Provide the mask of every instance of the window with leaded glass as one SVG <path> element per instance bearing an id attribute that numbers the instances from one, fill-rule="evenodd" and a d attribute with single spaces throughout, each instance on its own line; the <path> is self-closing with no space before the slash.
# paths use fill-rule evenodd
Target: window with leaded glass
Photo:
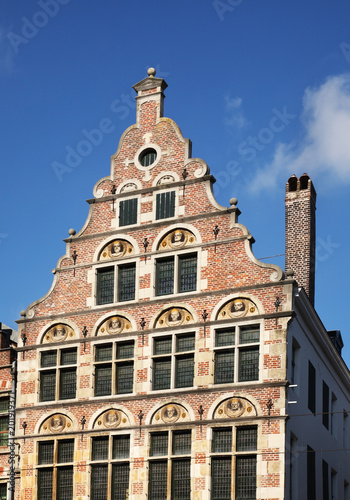
<path id="1" fill-rule="evenodd" d="M 119 226 L 133 225 L 137 223 L 138 198 L 131 198 L 133 199 L 128 199 L 120 201 L 119 206 Z"/>
<path id="2" fill-rule="evenodd" d="M 230 500 L 233 498 L 237 499 L 252 500 L 256 500 L 256 464 L 257 442 L 257 426 L 240 426 L 235 428 L 214 428 L 212 437 L 211 460 L 211 500 Z"/>
<path id="3" fill-rule="evenodd" d="M 185 333 L 183 334 L 162 336 L 153 338 L 153 390 L 160 390 L 174 388 L 189 387 L 193 387 L 194 371 L 194 363 L 195 333 Z"/>
<path id="4" fill-rule="evenodd" d="M 58 349 L 47 351 L 42 351 L 40 355 L 41 360 L 40 379 L 40 401 L 49 401 L 67 399 L 74 399 L 76 396 L 77 347 L 63 349 Z"/>
<path id="5" fill-rule="evenodd" d="M 133 392 L 134 370 L 134 340 L 130 341 L 95 345 L 95 396 L 102 396 L 114 394 L 124 394 Z"/>
<path id="6" fill-rule="evenodd" d="M 156 295 L 165 295 L 175 293 L 183 293 L 197 290 L 197 253 L 191 254 L 182 254 L 174 256 L 162 258 L 156 260 Z"/>
<path id="7" fill-rule="evenodd" d="M 40 441 L 38 444 L 38 467 L 37 482 L 38 500 L 73 500 L 73 484 L 74 440 L 72 439 L 63 439 L 61 440 Z"/>
<path id="8" fill-rule="evenodd" d="M 170 498 L 173 500 L 189 500 L 191 497 L 191 430 L 178 430 L 176 431 L 171 431 L 152 433 L 150 437 L 149 482 L 149 498 L 156 500 L 166 500 Z M 170 485 L 170 492 L 167 485 Z"/>
<path id="9" fill-rule="evenodd" d="M 169 191 L 156 194 L 156 220 L 170 218 L 175 216 L 175 191 Z"/>
<path id="10" fill-rule="evenodd" d="M 220 384 L 238 382 L 245 382 L 259 379 L 259 353 L 260 331 L 259 325 L 244 325 L 217 330 L 215 331 L 214 374 L 214 384 Z"/>
<path id="11" fill-rule="evenodd" d="M 125 500 L 129 498 L 130 455 L 130 436 L 127 434 L 117 434 L 119 435 L 98 436 L 92 438 L 91 475 L 91 500 Z"/>
<path id="12" fill-rule="evenodd" d="M 0 447 L 4 447 L 8 446 L 8 429 L 9 419 L 8 415 L 9 405 L 9 399 L 7 398 L 1 398 L 0 401 Z"/>
<path id="13" fill-rule="evenodd" d="M 135 299 L 136 281 L 136 265 L 134 261 L 133 263 L 123 264 L 105 267 L 97 269 L 96 300 L 97 305 L 109 304 L 110 303 L 130 301 Z"/>
<path id="14" fill-rule="evenodd" d="M 6 500 L 7 498 L 7 483 L 0 483 L 0 500 Z"/>

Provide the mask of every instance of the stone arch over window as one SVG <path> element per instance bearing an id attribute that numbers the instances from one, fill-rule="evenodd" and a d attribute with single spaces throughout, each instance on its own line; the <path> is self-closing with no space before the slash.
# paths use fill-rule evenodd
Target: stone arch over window
<path id="1" fill-rule="evenodd" d="M 179 305 L 173 305 L 172 307 L 168 307 L 159 314 L 158 315 L 154 322 L 154 328 L 175 327 L 184 325 L 194 323 L 193 315 L 188 309 L 183 307 Z"/>
<path id="2" fill-rule="evenodd" d="M 148 423 L 152 424 L 161 425 L 167 425 L 177 423 L 186 422 L 190 421 L 190 417 L 188 411 L 183 404 L 176 401 L 170 401 L 154 410 L 150 415 L 150 420 Z"/>
<path id="3" fill-rule="evenodd" d="M 52 414 L 48 417 L 43 417 L 45 418 L 43 422 L 39 424 L 39 434 L 59 434 L 67 432 L 72 432 L 74 429 L 73 423 L 71 418 L 65 414 L 59 413 L 60 412 Z"/>
<path id="4" fill-rule="evenodd" d="M 263 308 L 260 302 L 256 298 L 252 298 L 250 295 L 244 294 L 232 296 L 229 300 L 225 299 L 218 304 L 214 309 L 212 316 L 212 318 L 216 320 L 225 319 L 233 319 L 255 316 L 263 314 Z"/>
<path id="5" fill-rule="evenodd" d="M 132 331 L 132 325 L 130 320 L 117 313 L 113 315 L 110 315 L 102 321 L 99 325 L 95 330 L 95 335 L 97 336 L 110 335 L 121 334 Z"/>
<path id="6" fill-rule="evenodd" d="M 64 322 L 60 323 L 56 322 L 56 323 L 50 325 L 47 329 L 47 326 L 43 335 L 42 334 L 41 342 L 42 344 L 51 343 L 62 342 L 68 340 L 73 340 L 76 336 L 73 327 L 68 324 L 65 320 Z"/>
<path id="7" fill-rule="evenodd" d="M 257 407 L 250 397 L 246 397 L 238 394 L 228 398 L 226 394 L 219 402 L 217 401 L 213 404 L 208 413 L 208 418 L 217 419 L 231 419 L 253 417 L 259 416 L 258 415 Z"/>
<path id="8" fill-rule="evenodd" d="M 95 414 L 92 419 L 92 428 L 100 430 L 108 430 L 119 429 L 125 427 L 130 427 L 130 419 L 126 412 L 118 407 L 110 407 L 102 411 L 99 411 L 97 415 Z"/>
<path id="9" fill-rule="evenodd" d="M 130 256 L 134 254 L 134 248 L 132 244 L 128 241 L 122 238 L 114 239 L 103 247 L 99 254 L 98 259 L 100 261 L 115 259 L 117 259 Z"/>

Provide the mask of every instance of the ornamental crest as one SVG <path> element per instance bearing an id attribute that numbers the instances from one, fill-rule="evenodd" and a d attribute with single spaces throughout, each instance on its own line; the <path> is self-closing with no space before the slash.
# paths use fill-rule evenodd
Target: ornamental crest
<path id="1" fill-rule="evenodd" d="M 45 333 L 43 340 L 43 343 L 49 343 L 65 341 L 65 340 L 74 338 L 74 332 L 72 328 L 65 324 L 57 324 L 53 326 Z"/>
<path id="2" fill-rule="evenodd" d="M 189 323 L 193 323 L 193 318 L 191 314 L 186 309 L 174 307 L 174 308 L 168 310 L 163 313 L 158 319 L 156 324 L 156 328 L 169 327 L 176 327 L 182 325 L 188 324 Z"/>
<path id="3" fill-rule="evenodd" d="M 113 316 L 104 321 L 97 331 L 97 335 L 107 335 L 107 334 L 111 335 L 118 334 L 126 330 L 131 330 L 131 325 L 130 321 L 125 318 L 121 316 Z"/>
<path id="4" fill-rule="evenodd" d="M 242 416 L 256 416 L 256 412 L 254 406 L 247 400 L 243 398 L 232 398 L 227 400 L 220 404 L 215 413 L 215 418 L 238 418 Z"/>
<path id="5" fill-rule="evenodd" d="M 154 417 L 154 421 L 159 424 L 163 423 L 172 424 L 178 421 L 182 421 L 188 419 L 187 411 L 181 406 L 177 404 L 168 404 L 157 411 Z"/>
<path id="6" fill-rule="evenodd" d="M 112 409 L 105 412 L 99 417 L 95 423 L 95 428 L 97 423 L 98 428 L 105 428 L 110 429 L 118 427 L 128 423 L 128 420 L 122 411 L 113 409 Z"/>
<path id="7" fill-rule="evenodd" d="M 60 433 L 68 430 L 71 426 L 71 421 L 65 415 L 61 414 L 56 414 L 46 419 L 41 428 L 43 432 L 47 433 L 51 432 L 52 433 Z"/>
<path id="8" fill-rule="evenodd" d="M 105 260 L 116 259 L 133 254 L 134 250 L 133 246 L 128 242 L 124 240 L 115 240 L 108 244 L 102 251 L 100 255 L 100 260 Z"/>
<path id="9" fill-rule="evenodd" d="M 217 319 L 233 319 L 246 316 L 250 316 L 260 314 L 256 306 L 250 299 L 242 298 L 237 298 L 232 300 L 223 306 L 219 311 Z"/>
<path id="10" fill-rule="evenodd" d="M 159 250 L 172 250 L 184 247 L 195 243 L 196 239 L 194 235 L 189 231 L 184 229 L 176 229 L 165 236 L 162 240 L 159 245 Z"/>

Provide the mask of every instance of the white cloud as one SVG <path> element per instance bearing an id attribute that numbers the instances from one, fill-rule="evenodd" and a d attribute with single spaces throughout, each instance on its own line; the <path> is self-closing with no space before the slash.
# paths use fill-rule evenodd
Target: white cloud
<path id="1" fill-rule="evenodd" d="M 316 88 L 307 88 L 304 94 L 303 105 L 303 111 L 301 117 L 304 129 L 304 138 L 300 144 L 290 143 L 279 143 L 276 147 L 272 161 L 258 170 L 251 185 L 252 189 L 256 191 L 270 187 L 274 187 L 294 173 L 299 177 L 302 173 L 306 172 L 315 178 L 321 176 L 331 183 L 350 183 L 350 74 L 330 77 L 320 86 Z"/>
<path id="2" fill-rule="evenodd" d="M 225 105 L 225 112 L 226 110 L 225 125 L 226 125 L 240 129 L 246 126 L 247 123 L 245 118 L 241 109 L 243 100 L 239 97 L 231 98 L 229 94 L 224 95 Z"/>

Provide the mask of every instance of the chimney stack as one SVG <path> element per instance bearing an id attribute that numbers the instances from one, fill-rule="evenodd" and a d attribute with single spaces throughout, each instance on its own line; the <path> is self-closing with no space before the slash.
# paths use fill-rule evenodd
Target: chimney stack
<path id="1" fill-rule="evenodd" d="M 315 222 L 316 200 L 316 193 L 311 180 L 309 176 L 304 173 L 299 179 L 294 175 L 289 178 L 286 185 L 285 212 L 285 224 L 286 232 L 285 267 L 286 273 L 293 272 L 295 280 L 303 287 L 313 305 L 314 305 L 315 283 Z"/>

